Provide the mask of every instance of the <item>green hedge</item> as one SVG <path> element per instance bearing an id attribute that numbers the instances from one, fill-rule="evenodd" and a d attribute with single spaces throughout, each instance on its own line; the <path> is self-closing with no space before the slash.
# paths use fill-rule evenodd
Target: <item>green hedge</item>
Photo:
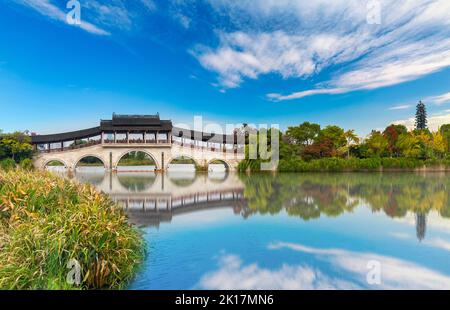
<path id="1" fill-rule="evenodd" d="M 329 172 L 352 171 L 374 171 L 384 169 L 414 169 L 424 167 L 433 167 L 445 165 L 445 166 L 450 167 L 450 160 L 429 160 L 425 161 L 411 158 L 372 158 L 362 159 L 352 158 L 348 159 L 336 158 L 326 158 L 308 161 L 304 161 L 300 159 L 295 158 L 293 159 L 285 159 L 280 161 L 278 168 L 279 172 Z"/>

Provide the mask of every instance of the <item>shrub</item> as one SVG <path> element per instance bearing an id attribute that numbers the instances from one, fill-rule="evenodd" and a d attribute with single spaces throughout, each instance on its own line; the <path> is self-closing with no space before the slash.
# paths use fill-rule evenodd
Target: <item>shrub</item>
<path id="1" fill-rule="evenodd" d="M 14 160 L 10 158 L 7 158 L 0 161 L 0 168 L 4 170 L 9 170 L 15 167 L 16 165 L 16 164 Z"/>
<path id="2" fill-rule="evenodd" d="M 112 202 L 107 195 L 97 192 L 91 185 L 82 185 L 46 172 L 32 172 L 20 169 L 7 172 L 0 170 L 0 289 L 66 289 L 79 288 L 84 289 L 121 288 L 130 280 L 143 257 L 143 245 L 139 232 L 129 225 L 123 211 Z M 81 267 L 81 285 L 76 288 L 65 281 L 68 273 L 67 263 L 76 258 Z"/>
<path id="3" fill-rule="evenodd" d="M 257 172 L 261 170 L 261 160 L 257 159 L 243 159 L 238 165 L 237 170 L 240 172 L 246 172 L 248 171 Z"/>
<path id="4" fill-rule="evenodd" d="M 31 159 L 27 158 L 23 160 L 19 163 L 19 165 L 20 167 L 25 170 L 32 170 L 33 168 L 33 164 Z"/>

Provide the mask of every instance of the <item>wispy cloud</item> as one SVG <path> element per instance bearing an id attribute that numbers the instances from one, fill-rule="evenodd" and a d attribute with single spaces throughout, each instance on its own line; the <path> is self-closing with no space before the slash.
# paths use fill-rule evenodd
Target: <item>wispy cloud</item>
<path id="1" fill-rule="evenodd" d="M 57 6 L 53 4 L 50 0 L 13 0 L 17 3 L 25 6 L 35 10 L 41 14 L 51 19 L 68 24 L 66 20 L 66 16 L 67 12 L 64 11 Z M 110 35 L 109 32 L 91 23 L 81 20 L 81 25 L 73 25 L 74 27 L 78 27 L 84 30 L 93 34 L 100 35 Z"/>
<path id="2" fill-rule="evenodd" d="M 400 110 L 409 109 L 413 107 L 413 105 L 406 104 L 404 105 L 399 105 L 390 107 L 388 110 Z"/>
<path id="3" fill-rule="evenodd" d="M 443 94 L 441 95 L 428 98 L 427 101 L 430 101 L 438 105 L 441 105 L 446 103 L 450 103 L 450 91 L 449 93 Z"/>
<path id="4" fill-rule="evenodd" d="M 155 11 L 157 8 L 157 7 L 154 1 L 152 0 L 140 0 L 140 1 L 144 6 L 147 10 L 151 11 Z"/>
<path id="5" fill-rule="evenodd" d="M 440 115 L 436 115 L 428 117 L 428 126 L 431 130 L 436 131 L 443 125 L 446 124 L 450 124 L 450 113 L 445 114 L 445 113 Z M 393 123 L 402 125 L 406 126 L 410 130 L 415 128 L 415 118 L 412 117 L 407 119 L 394 121 Z"/>
<path id="6" fill-rule="evenodd" d="M 290 78 L 305 79 L 317 75 L 326 69 L 331 71 L 331 78 L 318 83 L 313 89 L 306 89 L 290 94 L 269 93 L 268 98 L 272 100 L 291 100 L 319 94 L 335 94 L 359 90 L 369 90 L 393 85 L 417 79 L 450 66 L 450 2 L 446 0 L 431 1 L 427 0 L 409 1 L 388 0 L 382 1 L 381 25 L 371 25 L 366 22 L 368 12 L 365 1 L 351 0 L 337 0 L 332 2 L 323 0 L 307 1 L 282 0 L 278 1 L 252 1 L 246 0 L 234 1 L 210 1 L 211 5 L 222 14 L 227 14 L 239 31 L 219 33 L 220 43 L 217 47 L 199 47 L 193 53 L 205 69 L 217 72 L 220 88 L 237 88 L 247 79 L 255 79 L 265 74 L 275 73 L 286 79 Z"/>

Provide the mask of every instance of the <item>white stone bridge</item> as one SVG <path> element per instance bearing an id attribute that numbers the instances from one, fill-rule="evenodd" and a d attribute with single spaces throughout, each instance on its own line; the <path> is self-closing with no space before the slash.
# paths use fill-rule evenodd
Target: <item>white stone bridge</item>
<path id="1" fill-rule="evenodd" d="M 238 164 L 244 157 L 244 146 L 237 134 L 231 135 L 224 135 L 210 134 L 172 127 L 171 121 L 160 120 L 158 115 L 145 116 L 123 115 L 113 115 L 113 120 L 102 120 L 100 126 L 88 129 L 72 132 L 47 135 L 40 135 L 32 136 L 32 142 L 35 148 L 34 164 L 37 169 L 44 169 L 51 161 L 57 161 L 61 163 L 69 170 L 75 170 L 80 161 L 88 157 L 94 157 L 99 159 L 107 170 L 116 171 L 122 157 L 131 152 L 140 151 L 145 153 L 152 158 L 158 171 L 165 171 L 174 159 L 189 158 L 198 166 L 206 168 L 212 162 L 220 161 L 230 170 L 235 170 Z"/>

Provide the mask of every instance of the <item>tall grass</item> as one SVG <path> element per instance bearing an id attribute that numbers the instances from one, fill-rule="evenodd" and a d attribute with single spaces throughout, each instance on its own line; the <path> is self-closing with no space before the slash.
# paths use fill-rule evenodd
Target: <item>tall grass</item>
<path id="1" fill-rule="evenodd" d="M 105 195 L 98 192 L 89 185 L 82 185 L 46 172 L 31 172 L 18 169 L 7 172 L 0 170 L 0 289 L 97 289 L 110 288 L 115 289 L 124 287 L 134 275 L 137 267 L 142 260 L 144 246 L 140 233 L 129 225 L 122 210 L 118 207 Z M 67 264 L 72 259 L 76 259 L 81 267 L 81 283 L 78 287 L 70 284 L 66 280 L 69 270 Z"/>

